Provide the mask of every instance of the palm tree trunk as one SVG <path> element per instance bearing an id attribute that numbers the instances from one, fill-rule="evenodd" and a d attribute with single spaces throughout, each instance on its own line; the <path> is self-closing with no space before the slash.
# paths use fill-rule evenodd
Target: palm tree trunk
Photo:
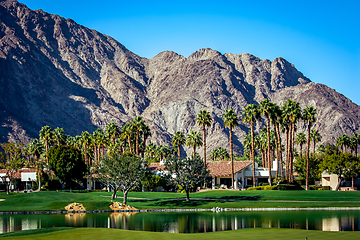
<path id="1" fill-rule="evenodd" d="M 307 159 L 307 163 L 306 180 L 306 190 L 309 190 L 309 160 L 310 144 L 310 130 L 311 126 L 309 121 L 308 125 L 307 144 L 307 154 L 306 152 Z"/>
<path id="2" fill-rule="evenodd" d="M 94 163 L 97 163 L 97 147 L 95 143 L 94 146 Z"/>
<path id="3" fill-rule="evenodd" d="M 181 158 L 180 149 L 180 145 L 178 143 L 178 154 L 179 160 Z"/>
<path id="4" fill-rule="evenodd" d="M 131 143 L 131 138 L 132 137 L 128 136 L 128 141 L 130 152 L 133 153 Z"/>
<path id="5" fill-rule="evenodd" d="M 137 128 L 136 133 L 136 155 L 139 156 L 139 131 Z"/>
<path id="6" fill-rule="evenodd" d="M 315 142 L 315 137 L 313 140 L 313 154 L 315 154 L 315 147 L 316 143 Z"/>
<path id="7" fill-rule="evenodd" d="M 270 120 L 268 116 L 266 114 L 267 130 L 267 144 L 268 142 L 267 151 L 268 152 L 267 156 L 269 171 L 269 185 L 272 186 L 272 182 L 271 169 L 272 167 L 270 153 Z"/>
<path id="8" fill-rule="evenodd" d="M 254 188 L 256 186 L 255 173 L 255 166 L 254 149 L 254 123 L 255 122 L 251 121 L 251 147 L 250 151 L 251 159 L 253 166 L 252 165 L 253 171 L 253 184 Z"/>
<path id="9" fill-rule="evenodd" d="M 290 174 L 291 182 L 292 184 L 293 182 L 293 166 L 294 152 L 295 136 L 295 122 L 293 122 L 292 125 L 292 135 L 291 144 L 290 159 L 291 159 L 290 166 L 290 170 L 291 176 Z"/>
<path id="10" fill-rule="evenodd" d="M 279 163 L 280 161 L 279 167 L 281 171 L 281 177 L 283 180 L 284 176 L 284 175 L 282 167 L 283 160 L 282 159 L 281 139 L 280 134 L 279 124 L 277 122 L 275 125 L 277 130 L 278 142 L 278 153 Z"/>
<path id="11" fill-rule="evenodd" d="M 206 163 L 206 129 L 204 124 L 203 127 L 203 142 L 204 156 L 204 163 Z"/>
<path id="12" fill-rule="evenodd" d="M 85 164 L 88 165 L 87 151 L 87 144 L 84 144 L 84 150 Z"/>
<path id="13" fill-rule="evenodd" d="M 194 145 L 193 150 L 193 157 L 195 160 L 196 151 L 196 147 Z"/>
<path id="14" fill-rule="evenodd" d="M 301 143 L 299 144 L 300 148 L 300 157 L 302 157 L 302 145 L 304 144 Z"/>
<path id="15" fill-rule="evenodd" d="M 286 132 L 286 158 L 285 162 L 286 160 L 285 169 L 285 178 L 289 180 L 289 174 L 290 176 L 289 171 L 289 129 L 287 129 Z"/>
<path id="16" fill-rule="evenodd" d="M 233 154 L 233 148 L 232 133 L 232 129 L 230 126 L 230 147 L 231 163 L 231 167 L 232 171 L 231 173 L 232 185 L 231 183 L 233 190 L 234 188 L 234 169 Z"/>
<path id="17" fill-rule="evenodd" d="M 263 149 L 261 149 L 262 160 L 263 166 L 264 168 L 265 166 L 265 154 Z"/>

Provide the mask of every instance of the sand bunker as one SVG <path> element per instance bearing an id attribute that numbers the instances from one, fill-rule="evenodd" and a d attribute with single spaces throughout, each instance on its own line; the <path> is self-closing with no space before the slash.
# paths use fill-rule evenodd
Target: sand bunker
<path id="1" fill-rule="evenodd" d="M 131 206 L 127 205 L 117 202 L 112 202 L 109 207 L 113 210 L 139 210 Z"/>
<path id="2" fill-rule="evenodd" d="M 68 211 L 86 211 L 86 210 L 83 206 L 82 204 L 78 203 L 72 203 L 68 205 L 64 208 Z"/>

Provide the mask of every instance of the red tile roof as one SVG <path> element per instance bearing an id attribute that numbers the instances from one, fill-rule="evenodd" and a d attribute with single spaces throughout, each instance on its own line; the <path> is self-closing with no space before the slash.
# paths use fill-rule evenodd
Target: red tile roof
<path id="1" fill-rule="evenodd" d="M 36 169 L 19 169 L 18 172 L 17 170 L 13 176 L 13 178 L 21 178 L 21 173 L 24 172 L 37 172 Z M 0 173 L 7 173 L 7 170 L 5 169 L 0 169 Z"/>
<path id="2" fill-rule="evenodd" d="M 165 166 L 164 164 L 156 163 L 150 163 L 150 164 L 149 166 L 151 171 L 164 171 Z"/>
<path id="3" fill-rule="evenodd" d="M 207 163 L 210 171 L 210 175 L 214 177 L 217 176 L 227 176 L 231 175 L 231 161 L 212 161 Z M 234 173 L 237 173 L 244 169 L 252 164 L 252 162 L 250 161 L 234 161 Z"/>

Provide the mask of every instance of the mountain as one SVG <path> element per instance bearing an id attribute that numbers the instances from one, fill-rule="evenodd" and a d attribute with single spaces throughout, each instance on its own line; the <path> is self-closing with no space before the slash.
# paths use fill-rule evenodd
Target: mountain
<path id="1" fill-rule="evenodd" d="M 85 131 L 91 132 L 98 128 L 104 128 L 110 121 L 122 126 L 138 115 L 142 115 L 151 128 L 152 136 L 150 140 L 157 144 L 170 143 L 172 134 L 177 131 L 188 133 L 192 130 L 200 131 L 194 120 L 201 109 L 207 109 L 215 120 L 208 132 L 207 144 L 210 149 L 221 146 L 228 148 L 228 130 L 224 128 L 222 113 L 232 107 L 239 116 L 246 105 L 252 103 L 258 103 L 265 97 L 281 105 L 289 97 L 299 102 L 303 108 L 312 103 L 318 110 L 317 121 L 314 128 L 319 130 L 323 137 L 322 142 L 334 142 L 335 138 L 342 134 L 360 133 L 360 107 L 342 95 L 324 85 L 313 83 L 285 59 L 279 57 L 273 60 L 262 60 L 250 54 L 223 54 L 211 49 L 201 49 L 186 58 L 173 52 L 163 52 L 150 59 L 138 56 L 127 49 L 113 38 L 82 26 L 71 20 L 39 10 L 33 11 L 17 1 L 0 1 L 0 131 L 1 141 L 20 141 L 27 142 L 32 138 L 38 137 L 39 131 L 45 125 L 64 128 L 65 132 L 73 136 Z M 242 151 L 242 140 L 249 129 L 249 125 L 241 124 L 235 130 L 234 148 L 237 153 Z M 304 131 L 304 125 L 298 124 L 298 130 Z M 256 128 L 264 127 L 265 123 L 259 123 Z"/>

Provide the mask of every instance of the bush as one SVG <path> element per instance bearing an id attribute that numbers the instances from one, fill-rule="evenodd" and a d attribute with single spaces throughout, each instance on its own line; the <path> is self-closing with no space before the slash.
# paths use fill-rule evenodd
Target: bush
<path id="1" fill-rule="evenodd" d="M 259 187 L 248 187 L 247 190 L 262 190 L 261 187 L 262 186 L 257 186 Z"/>
<path id="2" fill-rule="evenodd" d="M 280 190 L 304 190 L 300 185 L 296 184 L 279 184 L 277 189 Z"/>
<path id="3" fill-rule="evenodd" d="M 322 186 L 322 189 L 325 190 L 330 190 L 330 186 Z"/>
<path id="4" fill-rule="evenodd" d="M 265 185 L 264 190 L 277 190 L 277 187 L 279 186 L 275 185 L 273 186 L 266 186 Z"/>

